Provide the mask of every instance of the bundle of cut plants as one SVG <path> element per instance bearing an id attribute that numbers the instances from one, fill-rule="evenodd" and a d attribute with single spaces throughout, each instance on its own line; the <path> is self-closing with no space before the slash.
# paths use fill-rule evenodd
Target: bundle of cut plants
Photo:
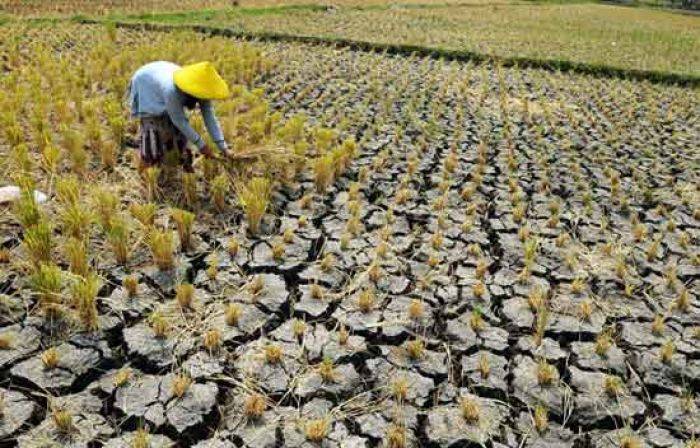
<path id="1" fill-rule="evenodd" d="M 290 174 L 293 176 L 296 173 L 289 173 L 289 168 L 294 166 L 293 162 L 298 160 L 300 157 L 284 147 L 272 145 L 261 145 L 232 151 L 228 157 L 217 157 L 216 160 L 224 165 L 230 172 L 273 176 L 282 174 L 282 178 L 289 179 Z"/>

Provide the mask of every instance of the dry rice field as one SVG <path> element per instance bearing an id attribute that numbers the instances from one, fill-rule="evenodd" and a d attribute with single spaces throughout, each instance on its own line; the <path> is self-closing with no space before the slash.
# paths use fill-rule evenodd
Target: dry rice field
<path id="1" fill-rule="evenodd" d="M 223 447 L 566 447 L 577 448 L 700 447 L 700 198 L 699 91 L 693 88 L 534 69 L 367 52 L 301 43 L 247 42 L 183 32 L 154 32 L 60 22 L 46 26 L 16 22 L 4 24 L 0 44 L 0 183 L 20 185 L 22 196 L 13 206 L 0 206 L 0 446 L 94 448 Z M 162 59 L 185 63 L 200 60 L 206 54 L 233 87 L 233 97 L 216 105 L 223 128 L 241 162 L 198 161 L 192 175 L 169 165 L 138 171 L 134 150 L 137 128 L 122 101 L 130 74 L 144 62 Z M 44 191 L 49 201 L 39 204 L 32 190 Z"/>

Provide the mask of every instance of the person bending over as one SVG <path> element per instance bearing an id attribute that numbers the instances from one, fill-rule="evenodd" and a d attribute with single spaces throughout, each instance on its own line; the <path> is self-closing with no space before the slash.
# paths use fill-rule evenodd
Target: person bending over
<path id="1" fill-rule="evenodd" d="M 192 172 L 193 155 L 188 146 L 188 142 L 196 146 L 201 154 L 209 159 L 215 156 L 204 140 L 191 126 L 185 113 L 199 105 L 207 131 L 223 155 L 228 157 L 230 153 L 214 111 L 212 100 L 220 100 L 229 97 L 229 88 L 210 62 L 203 62 L 182 67 L 168 61 L 155 61 L 140 67 L 134 74 L 130 81 L 128 93 L 132 117 L 140 119 L 140 134 L 139 153 L 143 168 L 161 164 L 165 153 L 173 148 L 179 156 L 179 161 L 186 172 Z"/>

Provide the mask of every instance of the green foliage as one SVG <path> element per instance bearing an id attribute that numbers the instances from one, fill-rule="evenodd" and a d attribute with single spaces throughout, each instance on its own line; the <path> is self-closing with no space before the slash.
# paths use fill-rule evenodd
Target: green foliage
<path id="1" fill-rule="evenodd" d="M 52 258 L 53 242 L 53 229 L 47 222 L 42 221 L 27 228 L 24 234 L 23 245 L 31 261 L 37 266 L 42 263 L 46 263 L 50 262 Z"/>
<path id="2" fill-rule="evenodd" d="M 153 227 L 156 213 L 156 205 L 153 203 L 146 203 L 142 204 L 136 203 L 132 203 L 129 207 L 129 211 L 134 218 L 141 223 L 145 228 Z"/>
<path id="3" fill-rule="evenodd" d="M 64 205 L 76 204 L 80 198 L 80 185 L 76 176 L 72 175 L 68 175 L 66 176 L 62 176 L 58 178 L 55 185 L 56 191 L 56 196 L 59 202 Z"/>
<path id="4" fill-rule="evenodd" d="M 95 273 L 91 273 L 84 277 L 80 277 L 75 281 L 71 287 L 71 292 L 73 304 L 79 319 L 82 323 L 85 329 L 92 331 L 96 330 L 98 326 L 98 313 L 96 305 L 96 299 L 101 283 L 99 278 Z"/>
<path id="5" fill-rule="evenodd" d="M 170 213 L 173 220 L 175 222 L 180 241 L 181 246 L 183 250 L 188 250 L 191 246 L 192 229 L 195 218 L 194 214 L 185 210 L 173 208 L 171 208 Z"/>
<path id="6" fill-rule="evenodd" d="M 334 165 L 334 157 L 332 153 L 328 153 L 313 160 L 314 181 L 318 192 L 321 193 L 325 192 L 333 182 L 335 173 Z"/>
<path id="7" fill-rule="evenodd" d="M 494 58 L 506 65 L 529 66 L 607 74 L 623 77 L 636 76 L 659 79 L 700 81 L 696 69 L 700 61 L 696 47 L 699 36 L 694 17 L 643 8 L 614 7 L 587 2 L 576 4 L 538 4 L 489 8 L 470 5 L 425 5 L 421 8 L 397 8 L 387 5 L 360 9 L 342 8 L 330 17 L 325 11 L 299 11 L 292 14 L 237 15 L 215 14 L 210 12 L 124 17 L 128 20 L 229 27 L 233 24 L 248 36 L 293 38 L 302 36 L 307 40 L 336 44 L 360 44 L 365 48 L 409 54 L 440 55 L 452 58 L 479 60 Z M 512 31 L 504 34 L 504 28 Z"/>
<path id="8" fill-rule="evenodd" d="M 20 192 L 20 197 L 15 204 L 13 209 L 14 215 L 18 222 L 26 229 L 39 223 L 43 216 L 38 203 L 36 201 L 33 188 L 25 188 Z"/>
<path id="9" fill-rule="evenodd" d="M 62 250 L 63 248 L 64 255 L 69 264 L 70 271 L 75 274 L 80 275 L 86 275 L 89 268 L 87 250 L 87 244 L 84 240 L 76 238 L 69 238 L 63 245 Z"/>
<path id="10" fill-rule="evenodd" d="M 229 191 L 230 184 L 229 183 L 228 177 L 225 173 L 221 173 L 212 179 L 209 186 L 211 196 L 215 206 L 218 211 L 223 211 L 226 206 L 226 197 Z"/>
<path id="11" fill-rule="evenodd" d="M 254 235 L 259 233 L 262 220 L 269 205 L 272 185 L 270 179 L 263 177 L 252 177 L 249 181 L 240 183 L 236 185 L 236 189 L 238 200 L 246 215 L 248 222 L 248 229 L 250 233 Z"/>
<path id="12" fill-rule="evenodd" d="M 60 215 L 61 226 L 64 234 L 70 235 L 75 238 L 84 239 L 88 238 L 90 229 L 93 222 L 94 218 L 90 210 L 86 209 L 80 202 L 74 202 L 66 205 Z"/>
<path id="13" fill-rule="evenodd" d="M 104 187 L 99 187 L 92 193 L 92 203 L 94 212 L 97 220 L 102 229 L 106 232 L 110 227 L 112 218 L 117 212 L 119 204 L 119 200 L 115 193 L 109 189 Z"/>
<path id="14" fill-rule="evenodd" d="M 151 252 L 153 260 L 159 270 L 164 271 L 172 269 L 175 265 L 174 254 L 174 248 L 173 235 L 170 230 L 161 230 L 152 228 L 147 235 L 147 243 Z"/>
<path id="15" fill-rule="evenodd" d="M 291 144 L 297 143 L 304 137 L 304 129 L 307 119 L 305 115 L 301 114 L 296 114 L 288 120 L 285 123 L 277 132 L 279 138 L 286 143 Z"/>
<path id="16" fill-rule="evenodd" d="M 53 314 L 57 312 L 62 301 L 61 294 L 64 279 L 63 273 L 59 267 L 54 264 L 41 264 L 38 269 L 29 279 L 29 285 L 34 292 L 38 295 L 38 302 L 43 311 L 49 315 Z"/>
<path id="17" fill-rule="evenodd" d="M 110 226 L 107 232 L 107 240 L 114 254 L 116 262 L 121 265 L 125 265 L 128 261 L 131 249 L 131 242 L 130 240 L 131 230 L 129 222 L 126 216 L 122 215 L 116 215 L 110 219 Z"/>

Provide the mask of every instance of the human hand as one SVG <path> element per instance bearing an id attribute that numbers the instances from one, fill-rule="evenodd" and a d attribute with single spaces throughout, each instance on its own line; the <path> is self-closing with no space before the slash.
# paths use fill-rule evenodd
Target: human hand
<path id="1" fill-rule="evenodd" d="M 233 154 L 230 149 L 226 148 L 222 149 L 221 150 L 221 154 L 224 158 L 229 159 L 233 157 Z"/>

